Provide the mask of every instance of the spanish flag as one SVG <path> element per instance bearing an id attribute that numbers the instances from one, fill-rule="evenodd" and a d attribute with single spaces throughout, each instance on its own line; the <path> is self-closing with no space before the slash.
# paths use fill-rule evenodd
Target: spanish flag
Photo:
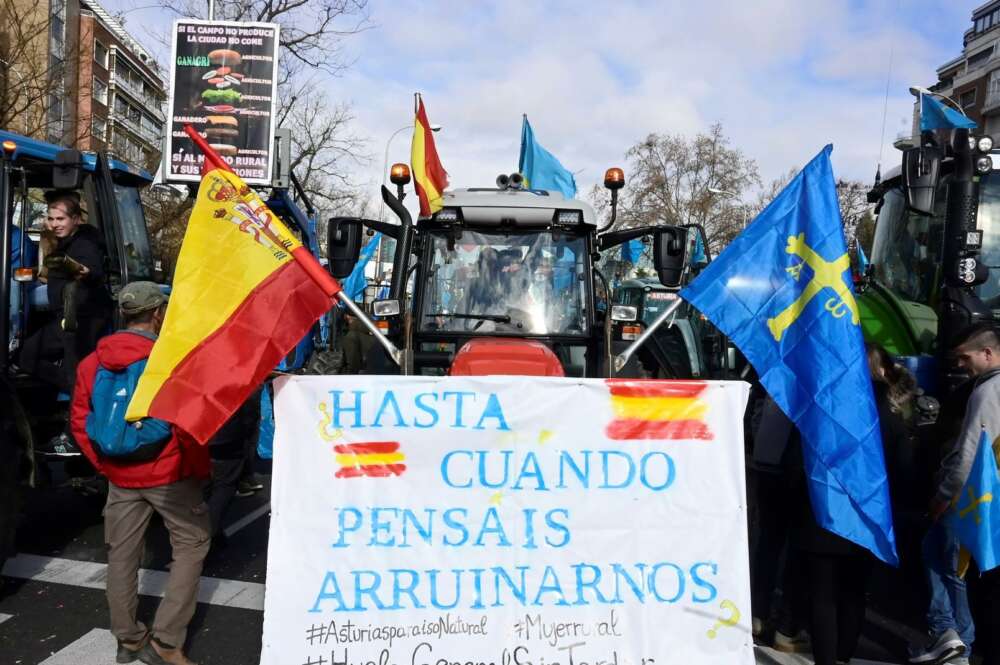
<path id="1" fill-rule="evenodd" d="M 708 406 L 700 397 L 709 386 L 705 381 L 654 381 L 619 379 L 607 379 L 606 383 L 609 389 L 612 412 L 615 418 L 606 426 L 606 436 L 613 440 L 640 440 L 645 439 L 668 440 L 712 440 L 714 436 L 706 421 Z"/>
<path id="2" fill-rule="evenodd" d="M 421 217 L 427 217 L 442 209 L 442 193 L 448 185 L 448 178 L 438 156 L 429 122 L 427 118 L 422 99 L 418 93 L 415 98 L 417 102 L 411 153 L 411 165 L 415 187 L 419 200 Z"/>
<path id="3" fill-rule="evenodd" d="M 180 252 L 165 322 L 125 415 L 129 421 L 149 416 L 167 420 L 205 444 L 321 316 L 329 310 L 340 286 L 256 195 L 190 126 L 185 128 L 205 154 L 205 169 Z"/>

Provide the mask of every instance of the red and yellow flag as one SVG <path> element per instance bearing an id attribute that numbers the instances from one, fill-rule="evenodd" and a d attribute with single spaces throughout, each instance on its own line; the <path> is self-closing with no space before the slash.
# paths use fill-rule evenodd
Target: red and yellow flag
<path id="1" fill-rule="evenodd" d="M 443 208 L 442 195 L 449 183 L 447 174 L 441 163 L 434 143 L 433 134 L 428 121 L 422 99 L 418 94 L 411 153 L 411 166 L 415 187 L 419 200 L 421 217 L 428 217 Z"/>
<path id="2" fill-rule="evenodd" d="M 715 437 L 706 423 L 708 406 L 700 397 L 710 385 L 702 381 L 654 381 L 619 379 L 609 379 L 605 381 L 609 388 L 614 419 L 606 426 L 606 436 L 613 440 L 636 440 L 649 439 L 672 440 L 711 440 Z"/>
<path id="3" fill-rule="evenodd" d="M 192 137 L 205 154 L 206 166 L 178 259 L 166 320 L 127 411 L 129 421 L 149 416 L 169 421 L 205 444 L 330 306 L 340 286 L 256 195 L 192 129 Z"/>

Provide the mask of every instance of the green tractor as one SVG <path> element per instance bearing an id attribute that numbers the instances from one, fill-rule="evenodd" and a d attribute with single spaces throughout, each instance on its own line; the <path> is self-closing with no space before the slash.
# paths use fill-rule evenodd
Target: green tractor
<path id="1" fill-rule="evenodd" d="M 939 133 L 922 132 L 919 145 L 903 150 L 901 167 L 890 170 L 869 194 L 877 215 L 870 262 L 860 280 L 858 298 L 864 337 L 883 346 L 916 375 L 919 385 L 930 395 L 946 395 L 964 381 L 945 356 L 955 335 L 970 324 L 996 319 L 1000 309 L 1000 169 L 1000 162 L 991 137 L 971 135 L 968 129 L 953 129 L 946 138 Z"/>

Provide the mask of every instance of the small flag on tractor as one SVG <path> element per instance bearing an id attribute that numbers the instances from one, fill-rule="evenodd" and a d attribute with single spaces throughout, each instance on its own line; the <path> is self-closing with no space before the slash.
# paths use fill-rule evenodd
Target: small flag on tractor
<path id="1" fill-rule="evenodd" d="M 429 123 L 421 96 L 416 93 L 416 111 L 411 152 L 411 165 L 415 188 L 419 199 L 420 217 L 428 217 L 443 208 L 442 199 L 443 192 L 448 185 L 448 176 L 440 161 L 433 138 L 433 132 Z"/>
<path id="2" fill-rule="evenodd" d="M 129 421 L 151 416 L 171 422 L 203 444 L 221 427 L 324 312 L 328 311 L 341 287 L 295 237 L 192 127 L 184 128 L 206 156 L 203 177 L 178 258 L 166 319 L 125 416 Z"/>

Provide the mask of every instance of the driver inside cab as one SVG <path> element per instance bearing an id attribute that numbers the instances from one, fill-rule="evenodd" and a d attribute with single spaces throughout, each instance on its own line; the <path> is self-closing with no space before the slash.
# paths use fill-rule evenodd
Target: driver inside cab
<path id="1" fill-rule="evenodd" d="M 104 264 L 106 253 L 102 237 L 97 228 L 83 222 L 83 212 L 78 194 L 71 191 L 53 191 L 46 194 L 47 210 L 45 225 L 48 248 L 43 270 L 46 274 L 49 311 L 36 318 L 41 321 L 24 341 L 20 358 L 21 368 L 65 393 L 72 394 L 78 362 L 94 350 L 98 340 L 107 330 L 111 322 L 111 301 L 105 280 Z"/>

